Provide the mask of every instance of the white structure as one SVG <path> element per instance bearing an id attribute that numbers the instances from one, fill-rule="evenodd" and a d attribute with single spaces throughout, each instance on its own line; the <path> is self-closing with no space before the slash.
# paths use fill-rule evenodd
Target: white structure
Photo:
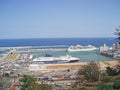
<path id="1" fill-rule="evenodd" d="M 113 44 L 112 49 L 114 51 L 116 51 L 116 44 Z"/>
<path id="2" fill-rule="evenodd" d="M 68 49 L 68 51 L 72 52 L 81 51 L 89 51 L 97 49 L 95 46 L 89 45 L 87 46 L 77 45 L 75 46 L 70 46 Z"/>
<path id="3" fill-rule="evenodd" d="M 30 72 L 31 71 L 37 71 L 42 70 L 46 70 L 46 65 L 38 64 L 30 64 L 28 68 Z"/>
<path id="4" fill-rule="evenodd" d="M 120 53 L 120 44 L 118 43 L 116 43 L 115 52 Z"/>
<path id="5" fill-rule="evenodd" d="M 100 46 L 100 52 L 108 51 L 109 47 L 108 46 L 107 47 L 105 43 L 103 46 Z"/>
<path id="6" fill-rule="evenodd" d="M 100 53 L 106 56 L 115 57 L 113 58 L 120 59 L 120 43 L 116 43 L 114 44 L 113 44 L 112 48 L 110 48 L 104 44 L 104 45 L 100 47 Z"/>
<path id="7" fill-rule="evenodd" d="M 30 55 L 29 59 L 32 60 L 33 59 L 33 55 Z"/>

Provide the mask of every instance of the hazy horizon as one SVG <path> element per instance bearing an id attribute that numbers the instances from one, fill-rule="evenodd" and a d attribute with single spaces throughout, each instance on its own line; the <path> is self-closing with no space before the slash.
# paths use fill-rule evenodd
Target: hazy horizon
<path id="1" fill-rule="evenodd" d="M 120 5 L 120 0 L 70 0 L 0 0 L 0 39 L 7 39 L 28 38 L 75 38 L 104 37 L 116 37 L 114 34 L 115 30 L 120 24 L 120 9 L 119 11 Z"/>
<path id="2" fill-rule="evenodd" d="M 88 39 L 97 38 L 95 39 L 100 38 L 109 38 L 107 39 L 111 38 L 109 39 L 114 39 L 118 37 L 42 37 L 44 38 L 40 37 L 42 38 L 0 38 L 0 40 L 9 39 L 80 39 L 78 38 L 82 39 L 86 39 L 84 38 Z"/>

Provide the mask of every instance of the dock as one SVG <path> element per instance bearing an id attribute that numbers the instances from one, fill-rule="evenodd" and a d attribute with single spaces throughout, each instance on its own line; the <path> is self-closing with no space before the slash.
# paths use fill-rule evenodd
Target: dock
<path id="1" fill-rule="evenodd" d="M 10 61 L 11 62 L 15 61 L 19 56 L 20 54 L 17 53 L 12 51 L 12 50 L 7 53 L 9 54 L 4 55 L 1 59 L 0 57 L 0 62 Z"/>

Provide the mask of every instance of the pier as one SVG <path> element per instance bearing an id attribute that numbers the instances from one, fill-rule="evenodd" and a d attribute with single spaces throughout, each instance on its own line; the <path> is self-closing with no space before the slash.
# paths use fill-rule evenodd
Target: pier
<path id="1" fill-rule="evenodd" d="M 112 47 L 110 47 L 105 44 L 102 46 L 100 46 L 100 54 L 105 56 L 110 57 L 117 59 L 120 59 L 120 44 L 118 43 L 115 44 L 114 43 Z"/>
<path id="2" fill-rule="evenodd" d="M 7 53 L 9 54 L 4 55 L 1 59 L 0 57 L 0 62 L 8 61 L 12 61 L 11 62 L 16 60 L 19 56 L 19 54 L 12 50 L 11 50 Z"/>

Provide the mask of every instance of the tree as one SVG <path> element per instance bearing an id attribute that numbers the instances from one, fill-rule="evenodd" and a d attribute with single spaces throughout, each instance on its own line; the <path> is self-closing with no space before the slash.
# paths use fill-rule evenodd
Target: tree
<path id="1" fill-rule="evenodd" d="M 34 85 L 35 84 L 35 80 L 34 77 L 28 75 L 24 75 L 23 78 L 20 79 L 21 84 L 22 86 L 21 85 L 21 90 L 24 90 L 29 87 Z"/>
<path id="2" fill-rule="evenodd" d="M 2 90 L 3 86 L 3 81 L 1 77 L 0 78 L 0 90 Z"/>
<path id="3" fill-rule="evenodd" d="M 111 85 L 107 85 L 103 84 L 101 85 L 99 85 L 97 90 L 113 90 L 112 86 Z"/>
<path id="4" fill-rule="evenodd" d="M 84 75 L 85 80 L 92 82 L 94 82 L 99 80 L 100 71 L 98 63 L 93 62 L 89 62 L 88 64 L 83 66 L 83 68 L 82 66 L 80 70 L 79 68 L 78 75 Z"/>
<path id="5" fill-rule="evenodd" d="M 46 84 L 39 84 L 35 83 L 34 85 L 27 88 L 25 89 L 28 90 L 52 90 L 52 86 L 50 86 Z"/>
<path id="6" fill-rule="evenodd" d="M 113 85 L 113 89 L 115 89 L 120 90 L 120 79 L 119 79 L 115 81 Z"/>
<path id="7" fill-rule="evenodd" d="M 106 67 L 106 71 L 109 77 L 110 76 L 115 76 L 119 74 L 120 72 L 120 71 L 118 71 L 115 69 L 110 67 Z"/>
<path id="8" fill-rule="evenodd" d="M 120 44 L 120 27 L 119 25 L 118 28 L 116 28 L 115 36 L 116 35 L 119 37 L 117 39 Z"/>
<path id="9" fill-rule="evenodd" d="M 25 75 L 24 74 L 23 78 L 20 79 L 21 85 L 21 89 L 19 90 L 52 90 L 52 86 L 50 86 L 46 84 L 41 84 L 35 83 L 35 78 L 33 76 Z"/>

